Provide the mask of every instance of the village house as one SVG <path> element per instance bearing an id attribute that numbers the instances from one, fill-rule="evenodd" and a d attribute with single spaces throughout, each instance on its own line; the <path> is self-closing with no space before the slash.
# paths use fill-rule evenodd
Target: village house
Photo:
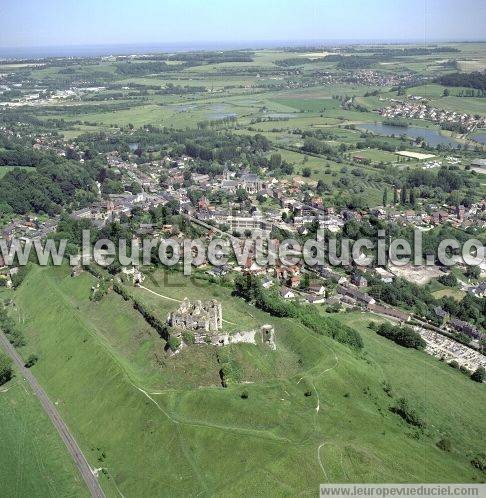
<path id="1" fill-rule="evenodd" d="M 360 288 L 367 287 L 368 283 L 367 279 L 363 276 L 358 274 L 353 274 L 351 277 L 351 283 L 356 286 Z"/>
<path id="2" fill-rule="evenodd" d="M 309 284 L 308 291 L 311 293 L 319 296 L 324 294 L 325 292 L 325 287 L 322 283 L 318 282 L 312 282 Z"/>
<path id="3" fill-rule="evenodd" d="M 273 280 L 269 277 L 264 277 L 261 282 L 262 286 L 264 289 L 268 289 L 272 287 L 274 284 Z"/>
<path id="4" fill-rule="evenodd" d="M 326 301 L 325 297 L 321 295 L 309 294 L 307 295 L 306 296 L 306 302 L 310 304 L 324 304 Z"/>
<path id="5" fill-rule="evenodd" d="M 375 268 L 375 273 L 377 273 L 383 283 L 392 283 L 395 277 L 392 273 L 380 267 Z"/>
<path id="6" fill-rule="evenodd" d="M 447 322 L 451 328 L 457 332 L 460 332 L 465 334 L 472 338 L 478 339 L 480 337 L 480 333 L 477 328 L 473 325 L 467 322 L 454 318 Z"/>
<path id="7" fill-rule="evenodd" d="M 476 297 L 481 298 L 485 298 L 486 296 L 486 281 L 482 281 L 484 282 L 481 282 L 476 286 L 469 289 L 469 293 Z"/>
<path id="8" fill-rule="evenodd" d="M 295 298 L 295 293 L 290 289 L 286 287 L 283 287 L 280 291 L 280 296 L 284 299 L 291 299 Z"/>
<path id="9" fill-rule="evenodd" d="M 441 323 L 444 323 L 447 319 L 449 316 L 448 312 L 439 306 L 435 306 L 437 307 L 434 307 L 434 313 L 437 317 Z"/>
<path id="10" fill-rule="evenodd" d="M 358 302 L 365 305 L 374 304 L 376 302 L 374 298 L 368 295 L 353 288 L 340 285 L 338 285 L 336 289 L 338 293 L 342 295 L 342 296 L 346 296 L 353 299 Z"/>
<path id="11" fill-rule="evenodd" d="M 402 311 L 393 308 L 382 306 L 374 303 L 370 303 L 366 306 L 369 310 L 375 313 L 380 314 L 394 318 L 404 323 L 408 322 L 411 318 L 410 315 Z"/>

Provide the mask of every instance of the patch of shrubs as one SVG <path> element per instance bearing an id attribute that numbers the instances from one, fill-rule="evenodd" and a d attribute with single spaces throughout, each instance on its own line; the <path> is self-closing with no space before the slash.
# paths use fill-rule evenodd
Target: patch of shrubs
<path id="1" fill-rule="evenodd" d="M 27 265 L 21 266 L 19 267 L 17 273 L 13 274 L 11 277 L 12 285 L 14 289 L 17 289 L 21 284 L 31 269 L 32 268 L 32 264 L 30 263 L 25 264 Z"/>
<path id="2" fill-rule="evenodd" d="M 468 369 L 461 365 L 455 360 L 448 363 L 449 366 L 460 371 L 462 373 L 470 377 L 470 379 L 476 382 L 481 383 L 486 380 L 486 370 L 482 367 L 478 367 L 471 375 Z"/>
<path id="3" fill-rule="evenodd" d="M 486 472 L 486 454 L 482 453 L 477 455 L 471 460 L 471 463 L 474 467 L 483 472 Z"/>
<path id="4" fill-rule="evenodd" d="M 180 347 L 181 343 L 181 339 L 175 336 L 170 336 L 167 342 L 168 347 L 173 351 L 175 351 Z"/>
<path id="5" fill-rule="evenodd" d="M 390 411 L 398 415 L 405 421 L 412 426 L 417 427 L 422 429 L 426 427 L 426 422 L 422 419 L 420 417 L 414 408 L 411 407 L 408 402 L 405 398 L 400 398 L 394 406 L 390 407 Z"/>
<path id="6" fill-rule="evenodd" d="M 30 368 L 33 366 L 37 363 L 39 359 L 37 355 L 33 354 L 31 354 L 28 358 L 26 364 L 25 362 L 25 366 L 26 368 Z"/>
<path id="7" fill-rule="evenodd" d="M 0 386 L 4 384 L 9 381 L 12 377 L 13 374 L 12 369 L 12 362 L 9 357 L 8 357 L 0 352 Z"/>
<path id="8" fill-rule="evenodd" d="M 387 395 L 388 397 L 393 398 L 393 392 L 391 384 L 385 381 L 383 384 L 383 390 Z"/>
<path id="9" fill-rule="evenodd" d="M 449 287 L 454 287 L 456 286 L 458 282 L 456 277 L 452 274 L 446 274 L 448 275 L 443 275 L 437 279 L 439 283 Z"/>
<path id="10" fill-rule="evenodd" d="M 184 330 L 182 333 L 182 338 L 185 344 L 195 344 L 195 336 L 193 332 L 189 330 Z"/>
<path id="11" fill-rule="evenodd" d="M 131 297 L 127 290 L 121 285 L 116 282 L 114 282 L 113 285 L 113 290 L 121 296 L 125 301 L 129 301 L 131 298 Z"/>
<path id="12" fill-rule="evenodd" d="M 364 345 L 361 337 L 359 333 L 353 329 L 341 323 L 337 320 L 333 318 L 321 316 L 316 310 L 307 308 L 304 309 L 298 308 L 297 316 L 304 325 L 317 333 L 323 335 L 327 335 L 338 342 L 348 345 L 355 349 L 362 349 Z"/>
<path id="13" fill-rule="evenodd" d="M 471 379 L 477 382 L 482 383 L 486 378 L 486 371 L 484 367 L 478 367 L 471 375 Z"/>
<path id="14" fill-rule="evenodd" d="M 16 347 L 24 346 L 26 344 L 25 339 L 21 331 L 16 327 L 16 323 L 9 317 L 5 309 L 0 309 L 0 327 L 8 338 L 10 343 Z"/>
<path id="15" fill-rule="evenodd" d="M 436 446 L 443 451 L 447 452 L 451 452 L 452 448 L 452 444 L 449 438 L 443 438 L 437 442 Z"/>
<path id="16" fill-rule="evenodd" d="M 147 322 L 147 323 L 153 327 L 162 338 L 168 341 L 170 337 L 169 336 L 169 331 L 167 325 L 160 320 L 151 312 L 147 309 L 143 303 L 133 298 L 132 299 L 134 308 L 141 313 L 141 314 Z"/>
<path id="17" fill-rule="evenodd" d="M 425 342 L 419 334 L 409 327 L 395 326 L 389 323 L 382 323 L 377 330 L 378 334 L 389 339 L 402 346 L 408 348 L 414 348 L 420 350 L 425 348 L 426 344 Z"/>

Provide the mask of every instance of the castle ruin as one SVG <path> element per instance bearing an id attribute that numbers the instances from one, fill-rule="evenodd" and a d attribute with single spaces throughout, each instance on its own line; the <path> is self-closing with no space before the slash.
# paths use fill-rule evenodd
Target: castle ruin
<path id="1" fill-rule="evenodd" d="M 181 303 L 176 311 L 169 313 L 167 319 L 167 324 L 175 329 L 173 332 L 177 337 L 182 337 L 182 331 L 189 330 L 194 332 L 194 344 L 210 344 L 216 346 L 223 346 L 231 344 L 246 343 L 257 344 L 256 339 L 258 331 L 256 330 L 230 332 L 222 332 L 223 325 L 222 314 L 222 305 L 216 300 L 203 301 L 201 300 L 190 301 L 186 297 Z M 276 349 L 275 338 L 275 332 L 272 325 L 266 324 L 260 327 L 260 332 L 263 345 L 269 347 L 274 350 Z"/>
<path id="2" fill-rule="evenodd" d="M 217 300 L 203 301 L 199 300 L 191 301 L 185 298 L 176 311 L 168 314 L 168 324 L 173 327 L 185 330 L 189 330 L 211 332 L 216 332 L 222 329 L 222 306 Z"/>

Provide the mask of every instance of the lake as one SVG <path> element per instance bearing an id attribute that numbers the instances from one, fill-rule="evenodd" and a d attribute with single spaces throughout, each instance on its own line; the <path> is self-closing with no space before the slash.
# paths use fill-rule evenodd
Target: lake
<path id="1" fill-rule="evenodd" d="M 428 145 L 434 147 L 440 144 L 445 145 L 449 145 L 453 147 L 457 147 L 460 144 L 450 137 L 441 135 L 438 130 L 411 126 L 407 127 L 398 127 L 389 125 L 385 125 L 381 123 L 369 123 L 359 125 L 359 128 L 368 130 L 379 135 L 390 136 L 394 135 L 398 137 L 402 135 L 412 138 L 423 137 Z"/>

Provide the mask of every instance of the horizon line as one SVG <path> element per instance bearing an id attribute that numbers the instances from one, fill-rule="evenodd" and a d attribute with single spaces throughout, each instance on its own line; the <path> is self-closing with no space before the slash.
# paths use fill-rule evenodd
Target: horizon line
<path id="1" fill-rule="evenodd" d="M 331 44 L 348 45 L 387 44 L 391 45 L 408 44 L 457 43 L 486 43 L 486 38 L 437 38 L 433 39 L 407 38 L 366 38 L 298 39 L 238 40 L 219 40 L 165 41 L 109 42 L 103 43 L 48 45 L 10 45 L 0 46 L 0 52 L 59 50 L 65 53 L 71 50 L 88 49 L 102 49 L 117 48 L 121 49 L 136 48 L 149 48 L 152 52 L 163 46 L 177 48 L 182 51 L 197 50 L 208 50 L 201 46 L 207 45 L 214 49 L 220 48 L 222 50 L 228 49 L 230 45 L 237 46 L 242 50 L 252 50 L 267 48 L 307 47 L 311 44 Z M 115 55 L 132 55 L 119 53 Z"/>

